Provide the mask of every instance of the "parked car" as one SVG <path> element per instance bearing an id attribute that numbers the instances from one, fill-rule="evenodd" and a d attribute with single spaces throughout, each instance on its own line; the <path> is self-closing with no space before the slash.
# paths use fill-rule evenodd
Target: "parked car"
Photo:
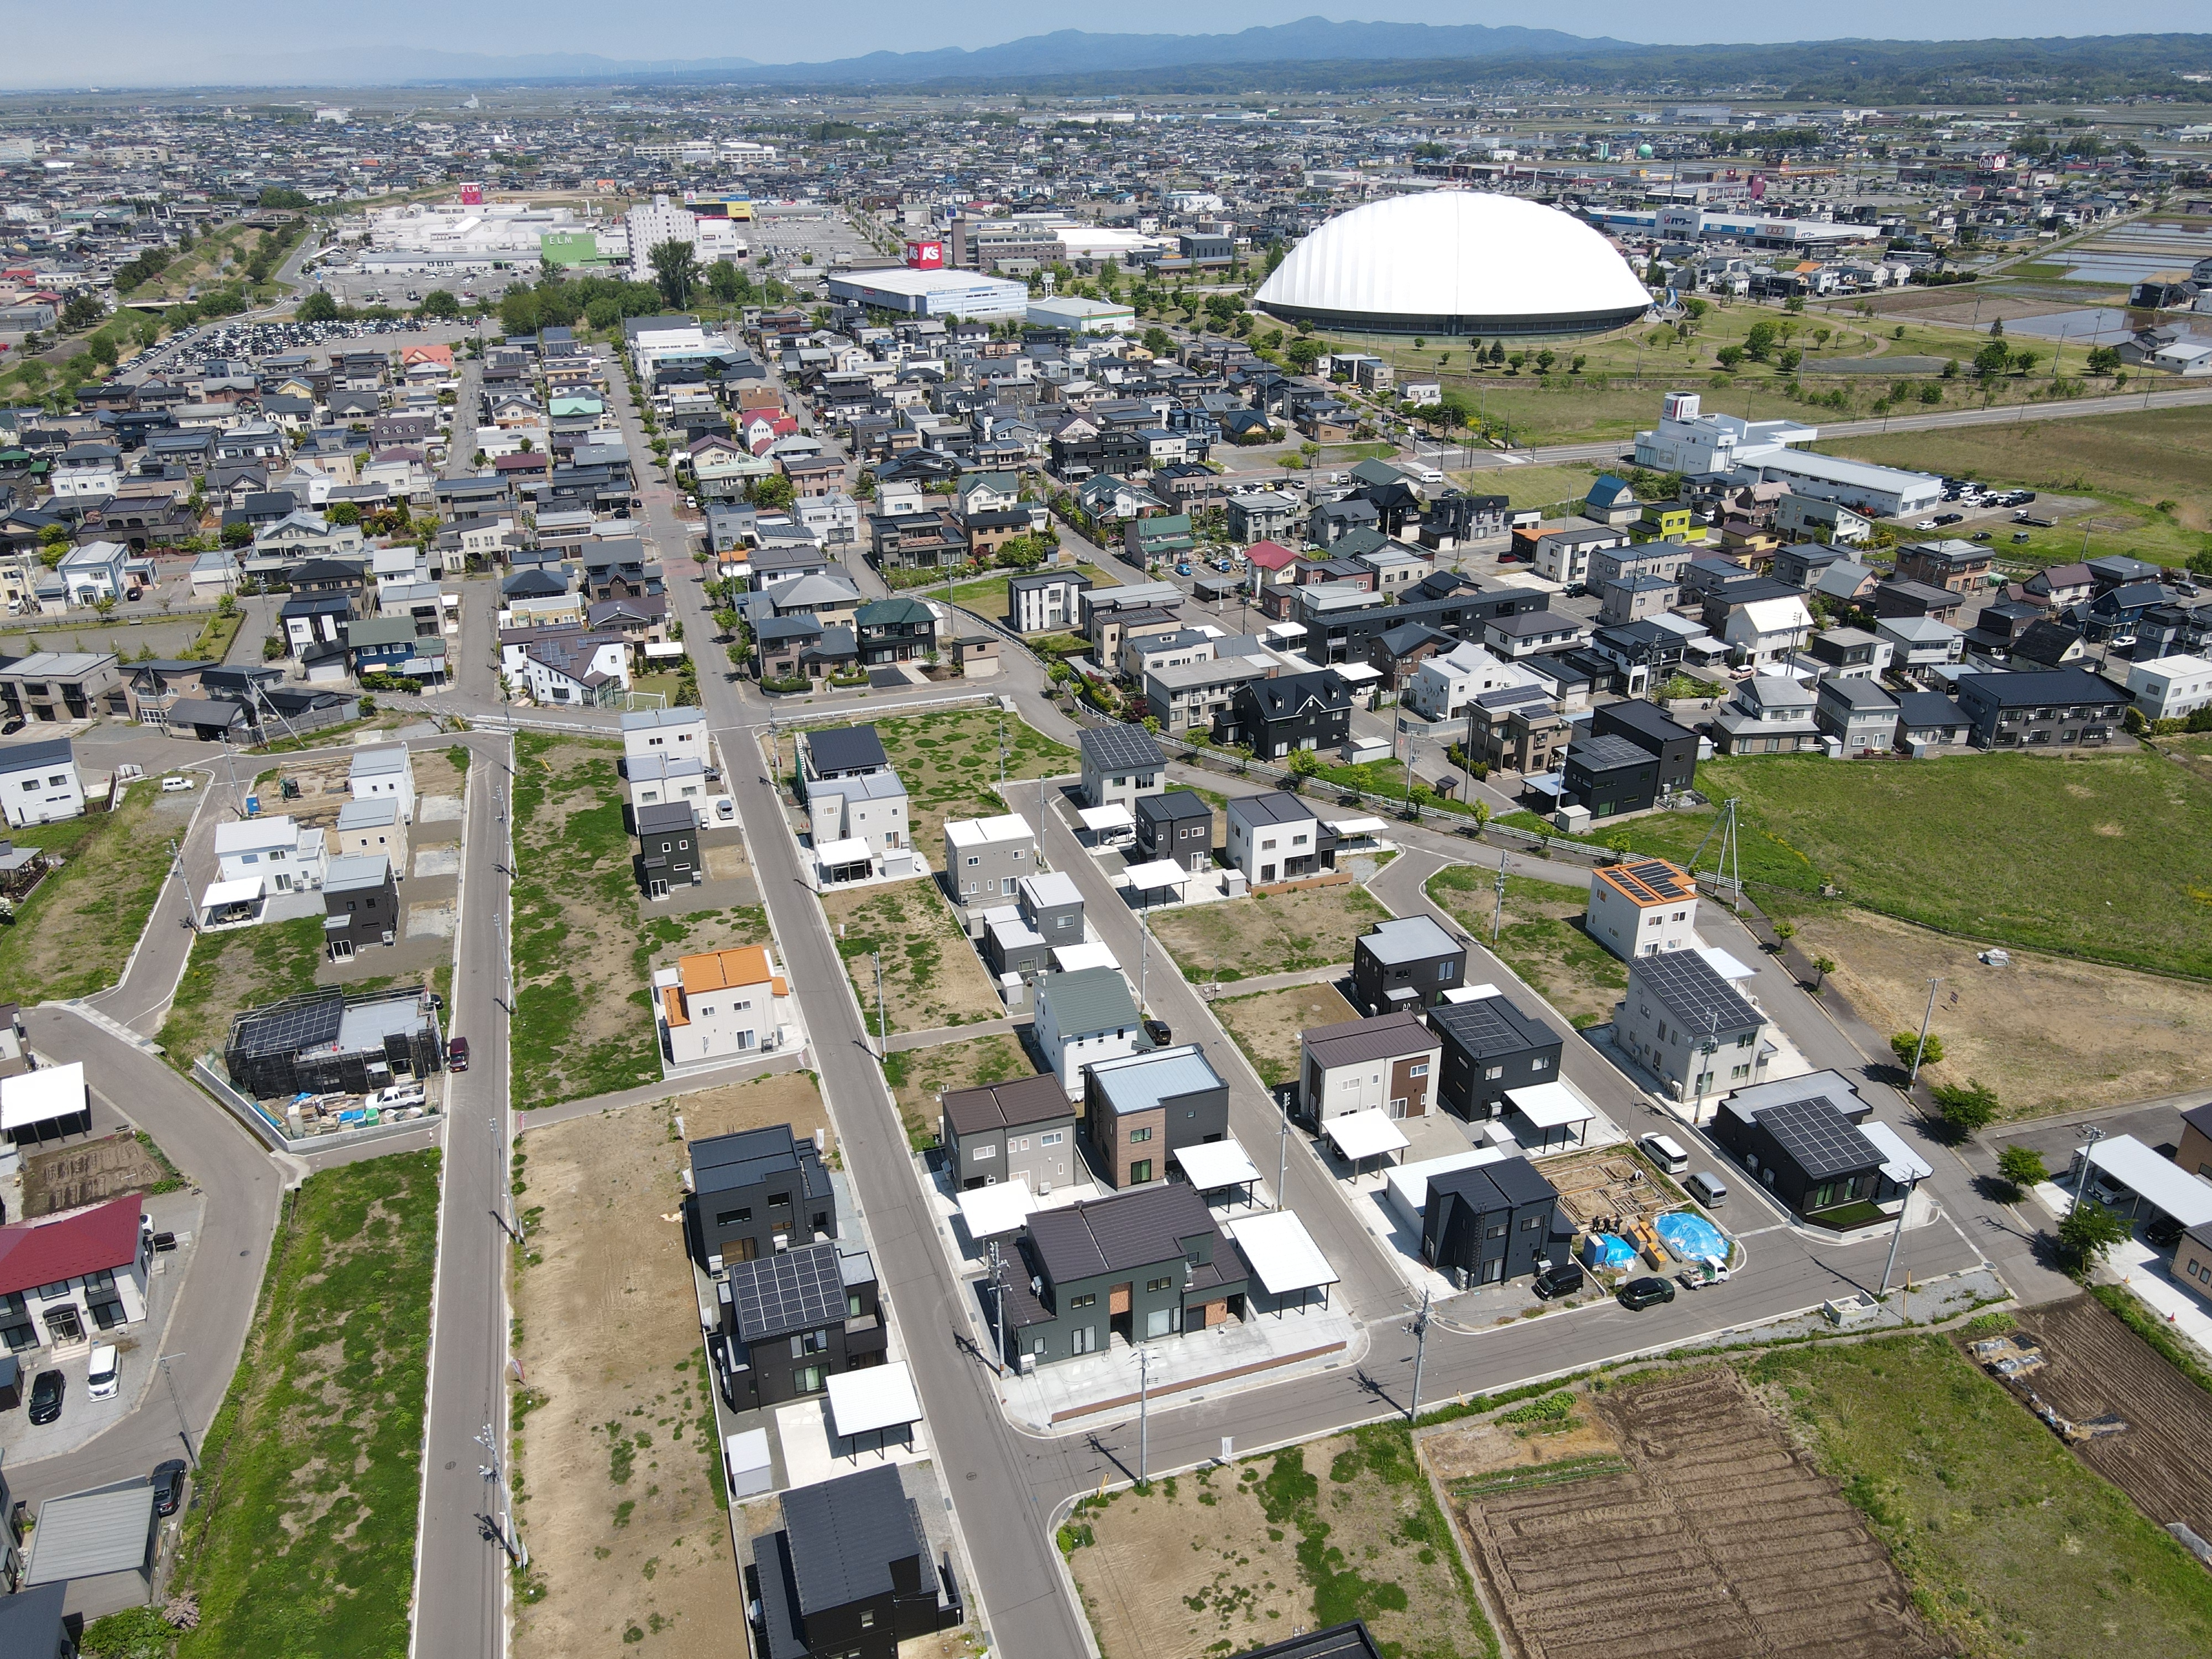
<path id="1" fill-rule="evenodd" d="M 447 1047 L 448 1068 L 454 1073 L 466 1072 L 469 1068 L 470 1048 L 466 1037 L 456 1036 L 449 1040 Z"/>
<path id="2" fill-rule="evenodd" d="M 115 1396 L 119 1391 L 119 1353 L 113 1344 L 101 1343 L 93 1348 L 88 1360 L 88 1397 L 94 1399 L 105 1399 Z"/>
<path id="3" fill-rule="evenodd" d="M 186 1465 L 182 1459 L 170 1459 L 157 1466 L 151 1474 L 150 1482 L 155 1492 L 155 1507 L 157 1516 L 166 1517 L 174 1514 L 180 1505 L 186 1474 Z"/>
<path id="4" fill-rule="evenodd" d="M 409 1107 L 422 1107 L 427 1104 L 427 1091 L 418 1084 L 393 1085 L 378 1091 L 368 1097 L 368 1105 L 380 1111 L 392 1111 Z"/>
<path id="5" fill-rule="evenodd" d="M 195 781 L 188 776 L 172 775 L 162 778 L 161 788 L 164 793 L 189 792 L 195 787 Z"/>
<path id="6" fill-rule="evenodd" d="M 1171 1028 L 1166 1022 L 1154 1018 L 1146 1018 L 1143 1023 L 1145 1032 L 1154 1044 L 1160 1047 L 1170 1046 L 1172 1038 Z"/>
<path id="7" fill-rule="evenodd" d="M 33 1382 L 28 1406 L 28 1421 L 34 1425 L 52 1424 L 61 1415 L 65 1384 L 64 1374 L 59 1370 L 49 1370 L 39 1373 Z"/>
<path id="8" fill-rule="evenodd" d="M 1571 1261 L 1547 1268 L 1536 1275 L 1533 1282 L 1533 1290 L 1540 1298 L 1547 1300 L 1580 1290 L 1584 1283 L 1584 1271 L 1578 1264 Z"/>
<path id="9" fill-rule="evenodd" d="M 1630 1311 L 1639 1311 L 1654 1305 L 1669 1303 L 1675 1299 L 1675 1286 L 1667 1279 L 1654 1276 L 1645 1276 L 1629 1280 L 1615 1293 L 1620 1304 Z"/>

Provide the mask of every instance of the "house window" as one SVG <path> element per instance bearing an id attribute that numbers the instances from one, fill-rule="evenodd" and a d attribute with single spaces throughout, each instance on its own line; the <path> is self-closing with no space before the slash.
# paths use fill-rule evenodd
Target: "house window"
<path id="1" fill-rule="evenodd" d="M 1071 1310 L 1086 1309 L 1094 1305 L 1097 1298 L 1094 1292 L 1071 1297 L 1069 1304 Z"/>
<path id="2" fill-rule="evenodd" d="M 1535 1231 L 1540 1225 L 1543 1218 L 1539 1215 L 1531 1215 L 1522 1221 L 1522 1231 Z"/>
<path id="3" fill-rule="evenodd" d="M 1486 1067 L 1484 1075 L 1486 1080 L 1496 1080 L 1502 1078 L 1504 1067 L 1501 1065 Z"/>
<path id="4" fill-rule="evenodd" d="M 1168 1276 L 1148 1279 L 1146 1287 L 1147 1292 L 1160 1292 L 1169 1291 L 1172 1286 L 1172 1279 Z"/>
<path id="5" fill-rule="evenodd" d="M 1133 1161 L 1130 1167 L 1130 1180 L 1133 1185 L 1148 1182 L 1152 1177 L 1152 1161 L 1149 1159 Z"/>
<path id="6" fill-rule="evenodd" d="M 731 1211 L 717 1212 L 716 1224 L 718 1227 L 748 1224 L 752 1220 L 752 1211 L 749 1206 Z"/>
<path id="7" fill-rule="evenodd" d="M 1151 1127 L 1133 1127 L 1127 1133 L 1127 1139 L 1131 1145 L 1148 1142 L 1152 1139 L 1153 1130 Z"/>
<path id="8" fill-rule="evenodd" d="M 1503 1237 L 1508 1231 L 1505 1224 L 1499 1224 L 1486 1230 L 1485 1237 L 1492 1239 Z"/>
<path id="9" fill-rule="evenodd" d="M 976 1161 L 984 1161 L 996 1158 L 997 1148 L 994 1146 L 987 1144 L 974 1148 L 971 1152 L 971 1158 Z"/>
<path id="10" fill-rule="evenodd" d="M 1530 1064 L 1530 1071 L 1541 1073 L 1548 1068 L 1548 1056 L 1539 1055 L 1533 1058 Z"/>
<path id="11" fill-rule="evenodd" d="M 817 1330 L 794 1334 L 791 1339 L 791 1351 L 793 1358 L 801 1358 L 807 1354 L 823 1352 L 827 1347 L 827 1330 Z"/>
<path id="12" fill-rule="evenodd" d="M 803 1395 L 823 1391 L 826 1385 L 826 1371 L 820 1364 L 793 1368 L 794 1393 Z"/>
<path id="13" fill-rule="evenodd" d="M 1409 1078 L 1422 1078 L 1429 1074 L 1430 1067 L 1428 1061 L 1415 1063 L 1408 1068 Z"/>

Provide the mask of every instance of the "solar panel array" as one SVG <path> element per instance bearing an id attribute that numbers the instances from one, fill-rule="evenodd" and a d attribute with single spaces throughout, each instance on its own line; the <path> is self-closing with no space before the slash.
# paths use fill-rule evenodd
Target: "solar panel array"
<path id="1" fill-rule="evenodd" d="M 240 1051 L 251 1057 L 295 1052 L 334 1042 L 342 1025 L 345 1005 L 343 991 L 334 987 L 326 992 L 309 993 L 249 1013 L 239 1021 L 235 1042 Z"/>
<path id="2" fill-rule="evenodd" d="M 1691 890 L 1683 885 L 1680 874 L 1671 865 L 1659 860 L 1637 863 L 1628 867 L 1626 873 L 1648 888 L 1659 897 L 1668 900 L 1688 896 Z"/>
<path id="3" fill-rule="evenodd" d="M 1759 1013 L 1699 954 L 1687 950 L 1636 958 L 1631 967 L 1631 978 L 1660 1000 L 1695 1039 L 1711 1033 L 1737 1033 L 1765 1024 Z"/>
<path id="4" fill-rule="evenodd" d="M 836 1247 L 825 1243 L 779 1253 L 730 1268 L 728 1274 L 739 1336 L 748 1343 L 799 1330 L 818 1328 L 843 1322 L 847 1304 Z"/>
<path id="5" fill-rule="evenodd" d="M 1815 1098 L 1761 1109 L 1756 1120 L 1808 1176 L 1818 1181 L 1863 1171 L 1881 1162 L 1881 1154 L 1866 1135 L 1829 1101 Z"/>

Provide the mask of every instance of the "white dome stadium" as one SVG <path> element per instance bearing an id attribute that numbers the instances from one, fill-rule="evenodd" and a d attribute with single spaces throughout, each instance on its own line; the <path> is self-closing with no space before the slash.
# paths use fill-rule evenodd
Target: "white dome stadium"
<path id="1" fill-rule="evenodd" d="M 1301 241 L 1258 290 L 1254 304 L 1278 317 L 1336 331 L 1426 336 L 1552 336 L 1601 331 L 1634 322 L 1651 304 L 1648 293 L 1619 252 L 1596 230 L 1565 212 L 1519 198 L 1484 192 L 1448 190 L 1374 201 L 1330 220 Z"/>

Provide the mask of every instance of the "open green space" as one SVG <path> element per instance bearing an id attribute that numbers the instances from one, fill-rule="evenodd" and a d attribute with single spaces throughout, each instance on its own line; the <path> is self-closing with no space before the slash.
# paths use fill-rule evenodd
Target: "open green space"
<path id="1" fill-rule="evenodd" d="M 935 1144 L 940 1135 L 942 1119 L 941 1097 L 945 1092 L 974 1086 L 1010 1081 L 1034 1074 L 1035 1068 L 1017 1036 L 1001 1034 L 887 1054 L 882 1066 L 911 1146 L 919 1148 Z"/>
<path id="2" fill-rule="evenodd" d="M 1831 761 L 1809 756 L 1714 759 L 1698 767 L 1698 789 L 1714 801 L 1738 797 L 1741 873 L 1755 896 L 1802 902 L 1833 882 L 1843 901 L 1980 942 L 2027 946 L 2121 965 L 2212 978 L 2212 780 L 2145 750 L 2115 750 L 2066 757 L 1992 752 L 1933 760 Z M 1713 810 L 1660 813 L 1613 825 L 1592 843 L 1686 862 L 1715 823 Z M 1500 821 L 1544 828 L 1524 813 Z M 1710 847 L 1700 868 L 1714 867 Z"/>
<path id="3" fill-rule="evenodd" d="M 323 917 L 314 915 L 258 927 L 198 935 L 159 1037 L 170 1065 L 187 1073 L 194 1060 L 207 1053 L 222 1051 L 233 1018 L 245 1010 L 313 988 L 323 955 Z"/>
<path id="4" fill-rule="evenodd" d="M 821 901 L 869 1030 L 878 1035 L 933 1030 L 1003 1018 L 1005 1006 L 955 912 L 927 880 L 843 889 L 823 894 Z"/>
<path id="5" fill-rule="evenodd" d="M 163 798 L 150 782 L 132 786 L 115 813 L 89 811 L 72 821 L 10 830 L 8 835 L 20 846 L 35 846 L 67 860 L 21 903 L 13 926 L 0 927 L 0 1000 L 26 1004 L 85 996 L 117 982 L 153 908 L 167 873 L 170 837 L 182 839 L 187 826 L 190 805 L 162 807 Z"/>
<path id="6" fill-rule="evenodd" d="M 1390 914 L 1360 886 L 1344 884 L 1184 906 L 1149 915 L 1152 936 L 1170 951 L 1190 981 L 1225 982 L 1351 963 L 1356 938 Z"/>
<path id="7" fill-rule="evenodd" d="M 1586 890 L 1524 878 L 1508 877 L 1494 952 L 1526 983 L 1541 994 L 1578 1030 L 1607 1022 L 1626 985 L 1626 965 L 1583 930 L 1583 920 L 1589 901 Z M 1430 898 L 1451 914 L 1469 934 L 1488 945 L 1499 915 L 1494 872 L 1455 863 L 1439 871 L 1426 885 Z"/>
<path id="8" fill-rule="evenodd" d="M 2093 1472 L 1996 1382 L 1978 1371 L 1942 1336 L 1912 1335 L 1779 1349 L 1746 1366 L 1747 1379 L 1763 1389 L 1892 1553 L 1924 1616 L 1968 1655 L 2066 1656 L 2068 1659 L 2136 1659 L 2142 1654 L 2212 1651 L 2212 1577 L 2122 1493 Z"/>
<path id="9" fill-rule="evenodd" d="M 182 1659 L 260 1654 L 313 1655 L 321 1659 L 396 1659 L 408 1651 L 439 1191 L 439 1153 L 428 1151 L 374 1158 L 312 1175 L 285 1200 L 246 1350 L 202 1449 L 193 1503 L 186 1516 L 173 1587 L 197 1595 L 201 1622 L 178 1646 Z"/>
<path id="10" fill-rule="evenodd" d="M 981 578 L 957 584 L 949 591 L 951 602 L 994 621 L 1004 621 L 1007 616 L 1009 581 L 1013 572 L 998 571 Z M 1102 568 L 1087 563 L 1077 563 L 1075 573 L 1089 577 L 1094 587 L 1104 587 L 1121 585 L 1117 577 Z"/>
<path id="11" fill-rule="evenodd" d="M 911 717 L 879 719 L 872 723 L 908 793 L 910 842 L 935 866 L 942 859 L 942 826 L 946 820 L 991 816 L 1011 811 L 1023 811 L 1037 829 L 1036 790 L 1024 790 L 1015 802 L 1004 802 L 997 792 L 1002 773 L 1006 782 L 1071 773 L 1080 768 L 1077 751 L 1047 738 L 1014 716 L 990 705 Z"/>

